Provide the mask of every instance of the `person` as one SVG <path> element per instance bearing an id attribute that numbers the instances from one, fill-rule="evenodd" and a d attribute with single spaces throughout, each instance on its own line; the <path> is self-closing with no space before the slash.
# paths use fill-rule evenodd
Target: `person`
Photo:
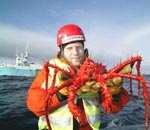
<path id="1" fill-rule="evenodd" d="M 86 119 L 86 125 L 82 126 L 73 116 L 69 110 L 67 102 L 65 102 L 69 93 L 68 85 L 60 90 L 49 99 L 48 106 L 48 117 L 49 121 L 47 124 L 46 113 L 45 111 L 47 95 L 45 85 L 46 80 L 45 73 L 45 69 L 42 69 L 38 74 L 30 87 L 28 91 L 27 100 L 27 106 L 33 113 L 39 117 L 38 126 L 40 130 L 44 130 L 48 129 L 55 130 L 99 130 L 101 122 L 100 121 L 100 114 L 102 108 L 100 104 L 101 94 L 99 91 L 100 86 L 97 82 L 93 80 L 91 81 L 87 81 L 78 91 L 78 97 L 76 103 L 80 109 L 85 110 L 82 114 Z M 88 49 L 85 48 L 85 36 L 82 29 L 78 25 L 74 24 L 66 24 L 59 29 L 57 35 L 57 45 L 60 50 L 55 58 L 53 58 L 48 62 L 59 67 L 65 70 L 69 70 L 72 65 L 77 72 L 80 68 L 80 67 L 88 56 Z M 114 98 L 114 104 L 112 104 L 112 112 L 118 112 L 128 101 L 128 94 L 126 90 L 122 88 L 123 79 L 118 77 L 108 80 L 106 82 L 109 87 L 111 93 Z M 66 76 L 60 71 L 56 72 L 55 86 L 58 86 L 66 80 L 70 78 Z M 49 66 L 48 86 L 49 86 L 48 90 L 52 86 L 52 82 L 54 78 L 55 69 Z M 103 65 L 103 74 L 107 71 Z M 125 71 L 130 71 L 130 67 L 127 68 L 129 69 L 125 68 Z M 50 126 L 47 126 L 49 122 Z M 123 72 L 126 73 L 128 72 Z"/>

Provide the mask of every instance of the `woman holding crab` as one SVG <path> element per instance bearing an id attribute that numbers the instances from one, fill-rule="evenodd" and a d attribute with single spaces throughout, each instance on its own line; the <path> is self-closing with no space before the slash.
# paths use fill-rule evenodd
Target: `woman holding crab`
<path id="1" fill-rule="evenodd" d="M 84 124 L 80 124 L 80 122 L 77 117 L 76 119 L 70 110 L 67 103 L 67 99 L 70 91 L 69 89 L 69 85 L 61 88 L 61 89 L 51 96 L 48 96 L 48 94 L 51 90 L 50 88 L 54 87 L 58 87 L 66 81 L 72 78 L 61 70 L 61 69 L 70 72 L 71 69 L 75 74 L 79 72 L 80 67 L 88 56 L 88 51 L 85 47 L 85 38 L 84 34 L 82 30 L 78 25 L 72 24 L 67 24 L 62 27 L 58 30 L 57 37 L 57 45 L 60 49 L 60 50 L 56 58 L 51 59 L 48 63 L 54 65 L 54 67 L 47 67 L 48 74 L 46 79 L 45 73 L 46 75 L 46 70 L 44 69 L 41 70 L 33 82 L 28 92 L 27 99 L 27 105 L 30 111 L 39 116 L 39 123 L 38 121 L 39 130 L 44 130 L 48 129 L 55 130 L 100 130 L 100 110 L 103 108 L 105 111 L 105 102 L 103 102 L 103 98 L 100 92 L 101 86 L 96 80 L 90 79 L 86 82 L 77 90 L 77 94 L 76 98 L 74 102 L 78 108 L 82 110 L 82 113 L 80 113 L 80 117 L 84 120 Z M 127 104 L 128 100 L 128 94 L 126 90 L 122 87 L 123 79 L 119 77 L 115 77 L 106 81 L 108 91 L 112 97 L 112 103 L 110 107 L 109 112 L 119 112 L 123 106 Z M 121 73 L 129 73 L 131 70 L 131 66 L 129 65 L 119 72 Z M 107 72 L 106 68 L 100 63 L 100 72 L 103 74 Z M 58 71 L 57 67 L 61 68 Z M 47 83 L 48 88 L 45 87 Z"/>

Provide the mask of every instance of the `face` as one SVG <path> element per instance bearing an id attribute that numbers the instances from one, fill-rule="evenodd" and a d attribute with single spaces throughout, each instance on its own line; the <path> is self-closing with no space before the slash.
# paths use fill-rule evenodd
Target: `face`
<path id="1" fill-rule="evenodd" d="M 65 59 L 74 66 L 78 66 L 83 62 L 84 56 L 84 48 L 82 43 L 80 42 L 73 42 L 75 43 L 71 43 L 65 46 L 63 54 Z"/>

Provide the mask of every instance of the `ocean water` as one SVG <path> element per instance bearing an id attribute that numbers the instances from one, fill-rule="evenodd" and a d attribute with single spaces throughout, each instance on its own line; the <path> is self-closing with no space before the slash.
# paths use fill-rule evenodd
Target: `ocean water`
<path id="1" fill-rule="evenodd" d="M 0 79 L 0 130 L 11 130 L 9 129 L 18 130 L 37 130 L 37 124 L 38 118 L 35 116 L 30 112 L 28 110 L 25 103 L 27 91 L 29 87 L 33 80 L 33 78 L 19 77 L 13 77 L 1 76 Z M 122 111 L 116 114 L 110 114 L 102 113 L 101 117 L 102 127 L 103 130 L 141 130 L 143 129 L 144 117 L 144 104 L 142 98 L 138 98 L 135 96 L 134 98 L 133 96 L 127 106 L 124 107 Z M 145 78 L 148 82 L 149 84 L 150 82 L 150 75 L 146 75 Z M 136 82 L 134 82 L 132 87 L 136 88 Z M 125 83 L 125 87 L 129 86 L 128 85 L 127 80 Z"/>

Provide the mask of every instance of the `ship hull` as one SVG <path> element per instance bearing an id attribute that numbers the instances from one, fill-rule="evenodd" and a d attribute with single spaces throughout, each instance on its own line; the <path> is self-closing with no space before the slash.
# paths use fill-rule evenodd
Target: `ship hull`
<path id="1" fill-rule="evenodd" d="M 34 77 L 37 73 L 39 70 L 40 69 L 35 69 L 28 67 L 0 67 L 0 75 L 11 76 L 21 76 Z"/>

